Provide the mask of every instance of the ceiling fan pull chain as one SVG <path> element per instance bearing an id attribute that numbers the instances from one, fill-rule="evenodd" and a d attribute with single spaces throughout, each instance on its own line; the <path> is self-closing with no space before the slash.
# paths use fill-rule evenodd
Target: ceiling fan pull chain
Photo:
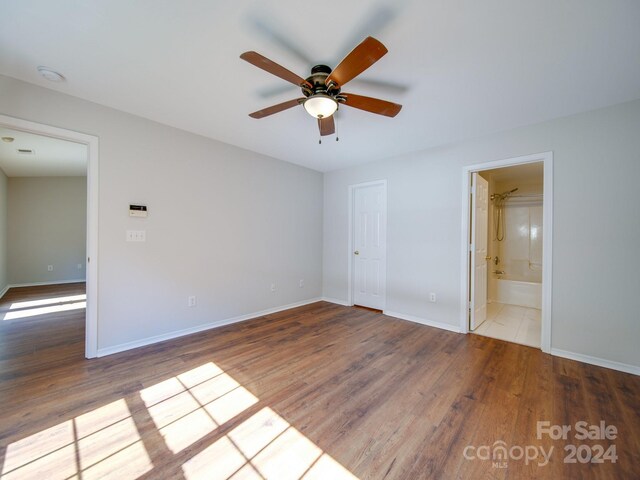
<path id="1" fill-rule="evenodd" d="M 339 140 L 338 131 L 338 120 L 336 115 L 334 115 L 334 120 L 336 136 L 336 142 L 340 141 Z"/>

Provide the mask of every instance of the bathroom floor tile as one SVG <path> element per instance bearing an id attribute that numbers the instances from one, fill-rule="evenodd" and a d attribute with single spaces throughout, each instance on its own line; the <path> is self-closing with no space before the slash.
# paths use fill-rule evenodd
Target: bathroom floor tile
<path id="1" fill-rule="evenodd" d="M 528 308 L 525 314 L 525 317 L 529 319 L 537 320 L 539 323 L 541 320 L 541 310 L 530 308 Z"/>
<path id="2" fill-rule="evenodd" d="M 541 310 L 513 305 L 494 303 L 487 304 L 487 318 L 473 333 L 489 337 L 540 348 L 541 324 Z"/>
<path id="3" fill-rule="evenodd" d="M 495 322 L 491 322 L 486 331 L 487 336 L 494 337 L 492 338 L 508 339 L 512 338 L 515 339 L 519 328 L 519 323 L 514 321 L 512 322 L 507 322 L 506 324 L 502 324 Z"/>
<path id="4" fill-rule="evenodd" d="M 497 303 L 489 303 L 487 306 L 487 318 L 489 319 L 498 315 L 501 311 L 504 306 L 503 304 Z"/>
<path id="5" fill-rule="evenodd" d="M 488 328 L 488 326 L 492 323 L 488 320 L 485 320 L 485 321 L 473 331 L 475 332 L 473 333 L 484 334 Z"/>
<path id="6" fill-rule="evenodd" d="M 525 317 L 525 318 L 521 324 L 517 334 L 516 333 L 515 342 L 531 346 L 538 347 L 540 346 L 541 323 L 535 320 L 529 319 Z"/>
<path id="7" fill-rule="evenodd" d="M 507 315 L 520 318 L 524 316 L 529 309 L 525 307 L 518 306 L 505 304 L 501 310 L 499 315 Z"/>

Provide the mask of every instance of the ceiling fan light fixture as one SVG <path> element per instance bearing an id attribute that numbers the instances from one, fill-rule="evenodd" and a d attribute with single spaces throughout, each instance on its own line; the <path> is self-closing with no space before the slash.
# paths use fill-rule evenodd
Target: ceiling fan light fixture
<path id="1" fill-rule="evenodd" d="M 306 111 L 312 116 L 319 119 L 327 118 L 333 115 L 338 108 L 338 102 L 332 97 L 328 95 L 319 93 L 321 94 L 316 94 L 309 97 L 305 100 L 303 105 Z"/>

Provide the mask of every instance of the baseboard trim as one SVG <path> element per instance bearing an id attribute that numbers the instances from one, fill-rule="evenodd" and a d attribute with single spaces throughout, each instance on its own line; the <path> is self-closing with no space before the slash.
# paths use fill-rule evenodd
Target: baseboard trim
<path id="1" fill-rule="evenodd" d="M 8 285 L 1 291 L 0 292 L 0 300 L 4 296 L 11 287 L 12 286 Z"/>
<path id="2" fill-rule="evenodd" d="M 201 325 L 171 332 L 117 345 L 111 347 L 99 348 L 97 351 L 97 357 L 102 357 L 145 346 L 216 328 L 253 319 L 286 310 L 318 302 L 323 300 L 319 297 L 311 299 L 247 314 Z"/>
<path id="3" fill-rule="evenodd" d="M 386 310 L 382 313 L 385 315 L 403 320 L 405 320 L 424 325 L 446 330 L 457 333 L 460 333 L 460 329 L 458 326 L 435 321 L 411 315 Z"/>
<path id="4" fill-rule="evenodd" d="M 39 282 L 27 283 L 15 284 L 11 284 L 7 286 L 7 290 L 11 288 L 31 287 L 36 286 L 57 285 L 61 284 L 82 283 L 86 282 L 85 278 L 80 279 L 64 280 L 57 281 Z"/>
<path id="5" fill-rule="evenodd" d="M 329 297 L 322 297 L 321 300 L 327 302 L 344 306 L 352 306 L 346 301 L 337 299 Z"/>
<path id="6" fill-rule="evenodd" d="M 615 370 L 636 375 L 640 375 L 640 367 L 600 358 L 573 352 L 552 348 L 550 352 L 553 355 L 585 363 Z"/>

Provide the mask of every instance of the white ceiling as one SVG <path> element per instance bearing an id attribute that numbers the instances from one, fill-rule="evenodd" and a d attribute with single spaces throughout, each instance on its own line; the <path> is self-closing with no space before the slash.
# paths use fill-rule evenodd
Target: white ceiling
<path id="1" fill-rule="evenodd" d="M 10 144 L 0 140 L 0 169 L 9 177 L 56 176 L 86 176 L 87 168 L 87 147 L 81 144 L 49 137 L 0 127 L 0 137 L 10 137 L 15 139 Z M 19 154 L 17 149 L 33 149 L 33 154 Z"/>
<path id="2" fill-rule="evenodd" d="M 103 0 L 87 2 L 68 0 L 23 0 L 1 3 L 0 28 L 0 69 L 1 73 L 281 159 L 325 171 L 449 143 L 493 132 L 640 98 L 640 2 L 629 0 L 489 0 L 437 1 L 413 0 L 391 1 L 362 0 L 322 6 L 297 0 L 220 2 L 216 1 Z M 387 46 L 389 53 L 360 77 L 365 79 L 392 82 L 409 88 L 403 91 L 353 83 L 343 90 L 387 99 L 405 105 L 394 120 L 344 107 L 337 113 L 340 142 L 329 136 L 319 146 L 316 123 L 301 106 L 258 121 L 249 117 L 251 112 L 301 95 L 297 88 L 237 58 L 244 51 L 255 50 L 304 77 L 314 63 L 335 64 L 366 35 L 375 36 Z M 37 75 L 37 65 L 51 66 L 68 77 L 64 84 L 49 83 Z M 285 87 L 285 92 L 264 99 L 263 91 Z M 304 60 L 283 44 L 293 45 L 313 61 Z"/>

